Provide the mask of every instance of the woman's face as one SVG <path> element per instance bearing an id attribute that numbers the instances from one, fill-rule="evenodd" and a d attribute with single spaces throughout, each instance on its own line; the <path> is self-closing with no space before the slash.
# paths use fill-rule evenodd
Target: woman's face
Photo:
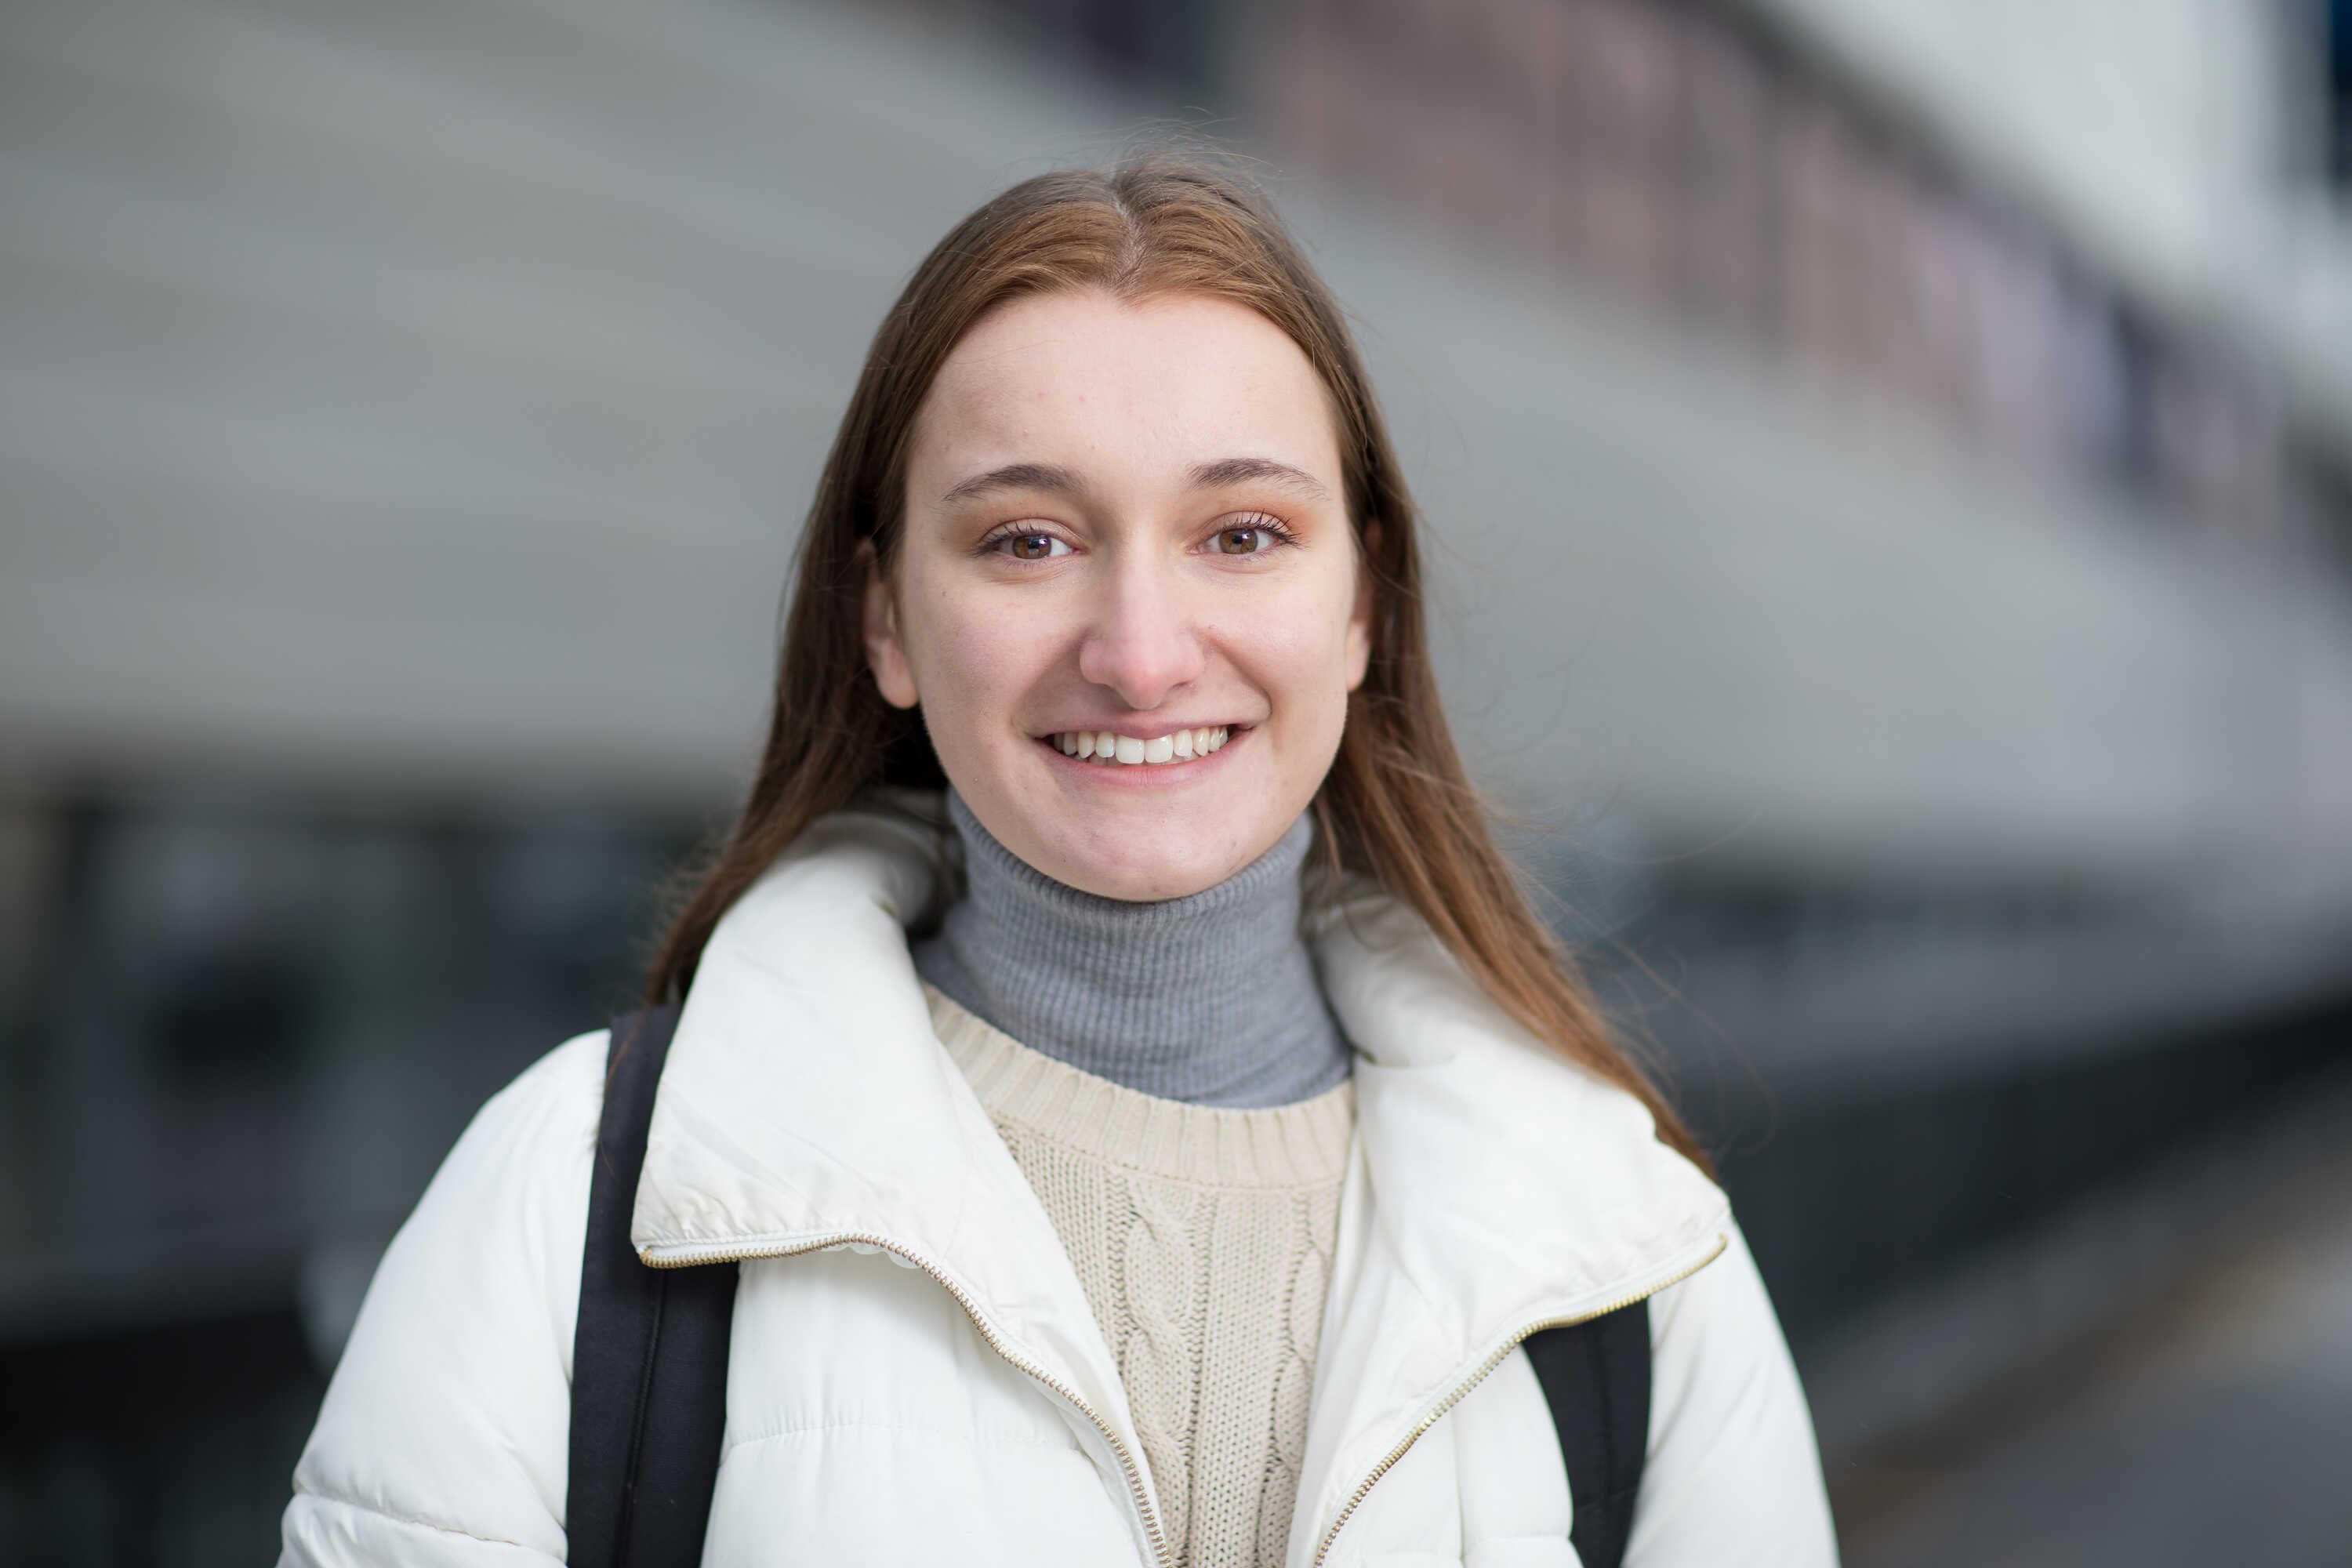
<path id="1" fill-rule="evenodd" d="M 912 431 L 902 542 L 889 579 L 870 574 L 863 624 L 870 665 L 887 700 L 919 709 L 948 778 L 991 834 L 1037 870 L 1087 892 L 1129 900 L 1163 900 L 1203 890 L 1265 853 L 1308 805 L 1330 766 L 1369 650 L 1370 591 L 1346 514 L 1336 440 L 1323 385 L 1304 353 L 1279 328 L 1242 305 L 1194 293 L 1127 303 L 1091 289 L 1025 297 L 999 307 L 967 333 L 942 366 Z"/>

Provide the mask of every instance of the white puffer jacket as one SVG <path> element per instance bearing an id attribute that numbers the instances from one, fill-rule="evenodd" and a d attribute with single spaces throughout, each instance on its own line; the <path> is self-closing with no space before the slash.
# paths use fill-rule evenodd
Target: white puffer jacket
<path id="1" fill-rule="evenodd" d="M 740 1258 L 724 1443 L 704 1558 L 710 1564 L 1160 1564 L 1159 1508 L 1112 1358 L 1053 1227 L 931 1026 L 903 935 L 941 887 L 935 838 L 880 814 L 843 813 L 818 826 L 723 917 L 701 961 L 659 1086 L 632 1236 L 652 1263 Z M 1317 919 L 1319 976 L 1357 1056 L 1357 1114 L 1286 1564 L 1571 1565 L 1570 1491 L 1548 1409 L 1518 1342 L 1538 1328 L 1649 1295 L 1654 1373 L 1650 1448 L 1626 1560 L 1638 1568 L 1833 1564 L 1835 1550 L 1808 1411 L 1770 1306 L 1720 1190 L 1655 1139 L 1645 1110 L 1532 1042 L 1481 994 L 1410 910 L 1360 880 Z M 381 1262 L 298 1469 L 283 1523 L 284 1563 L 531 1564 L 562 1560 L 573 1321 L 606 1042 L 601 1031 L 562 1045 L 484 1106 Z"/>

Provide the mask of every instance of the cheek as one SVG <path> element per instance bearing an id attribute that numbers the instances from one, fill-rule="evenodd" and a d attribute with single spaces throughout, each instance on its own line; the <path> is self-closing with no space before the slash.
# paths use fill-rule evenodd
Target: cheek
<path id="1" fill-rule="evenodd" d="M 1045 660 L 1049 641 L 1031 619 L 1006 616 L 1001 607 L 983 603 L 985 597 L 948 590 L 909 595 L 909 604 L 919 606 L 904 629 L 905 644 L 929 722 L 936 734 L 943 723 L 963 732 L 997 723 L 1034 681 Z"/>
<path id="2" fill-rule="evenodd" d="M 1344 720 L 1350 672 L 1348 656 L 1348 596 L 1317 584 L 1252 616 L 1249 629 L 1242 640 L 1249 663 L 1286 716 L 1286 725 L 1294 734 L 1336 732 Z"/>

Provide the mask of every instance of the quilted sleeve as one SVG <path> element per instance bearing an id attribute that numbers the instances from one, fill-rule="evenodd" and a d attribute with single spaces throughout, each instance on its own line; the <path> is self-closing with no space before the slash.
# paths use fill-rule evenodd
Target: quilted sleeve
<path id="1" fill-rule="evenodd" d="M 561 1045 L 486 1103 L 457 1141 L 380 1262 L 293 1478 L 294 1494 L 283 1516 L 281 1568 L 328 1568 L 394 1563 L 436 1568 L 519 1568 L 563 1561 L 572 1353 L 590 1175 L 601 1101 L 606 1036 L 600 1030 Z"/>
<path id="2" fill-rule="evenodd" d="M 1652 1300 L 1653 1385 L 1649 1451 L 1623 1563 L 1631 1568 L 1835 1568 L 1837 1549 L 1811 1415 L 1780 1328 L 1745 1240 L 1735 1226 L 1723 1257 Z"/>

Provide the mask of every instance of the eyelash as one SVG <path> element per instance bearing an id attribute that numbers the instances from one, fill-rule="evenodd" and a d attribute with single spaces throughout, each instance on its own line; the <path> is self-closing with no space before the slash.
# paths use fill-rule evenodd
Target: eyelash
<path id="1" fill-rule="evenodd" d="M 1247 559 L 1272 554 L 1280 550 L 1299 543 L 1297 536 L 1289 527 L 1270 514 L 1255 513 L 1213 531 L 1211 538 L 1229 532 L 1247 531 L 1265 532 L 1275 541 L 1267 549 L 1246 552 L 1232 558 Z M 1059 538 L 1056 534 L 1031 524 L 1008 524 L 986 535 L 975 548 L 975 553 L 983 556 L 1001 552 L 1000 546 L 1013 540 L 1037 537 Z"/>

